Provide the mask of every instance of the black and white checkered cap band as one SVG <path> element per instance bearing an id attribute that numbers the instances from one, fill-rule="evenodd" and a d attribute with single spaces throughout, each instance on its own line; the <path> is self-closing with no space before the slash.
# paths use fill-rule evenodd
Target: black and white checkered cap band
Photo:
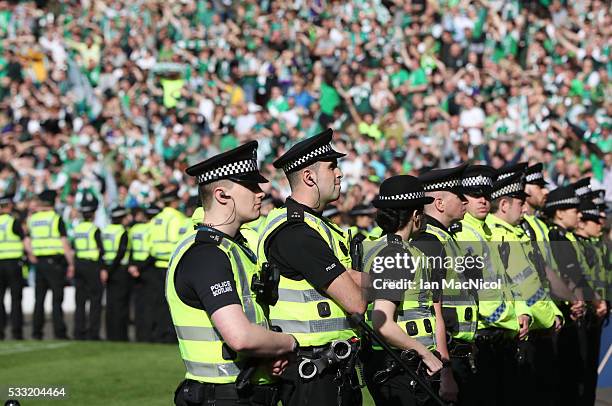
<path id="1" fill-rule="evenodd" d="M 394 201 L 403 201 L 401 200 L 407 201 L 412 200 L 421 199 L 425 197 L 425 195 L 423 191 L 417 191 L 419 192 L 415 192 L 400 194 L 384 196 L 385 195 L 379 195 L 378 199 L 380 200 L 387 201 L 393 200 Z"/>
<path id="2" fill-rule="evenodd" d="M 461 179 L 453 179 L 455 180 L 450 180 L 439 182 L 427 184 L 424 185 L 424 190 L 427 191 L 443 190 L 448 189 L 455 188 L 461 186 Z"/>
<path id="3" fill-rule="evenodd" d="M 594 209 L 590 210 L 584 210 L 580 212 L 583 214 L 585 214 L 590 215 L 595 217 L 599 217 L 600 216 L 600 212 L 598 210 Z"/>
<path id="4" fill-rule="evenodd" d="M 571 198 L 561 199 L 561 200 L 549 202 L 546 203 L 546 207 L 551 207 L 563 205 L 577 205 L 580 203 L 580 199 L 577 197 L 573 197 Z"/>
<path id="5" fill-rule="evenodd" d="M 472 177 L 467 177 L 462 179 L 462 186 L 465 187 L 478 187 L 487 186 L 492 187 L 493 183 L 493 182 L 492 178 L 486 176 L 480 175 Z"/>
<path id="6" fill-rule="evenodd" d="M 494 200 L 503 196 L 522 191 L 524 187 L 523 183 L 521 182 L 516 182 L 505 186 L 500 189 L 495 191 L 491 193 L 491 199 Z"/>
<path id="7" fill-rule="evenodd" d="M 200 174 L 197 178 L 199 183 L 205 183 L 219 179 L 226 178 L 230 176 L 243 174 L 256 171 L 258 170 L 257 161 L 252 159 L 244 160 L 230 163 Z"/>
<path id="8" fill-rule="evenodd" d="M 290 172 L 294 169 L 314 159 L 319 156 L 326 154 L 332 151 L 332 147 L 331 144 L 327 144 L 313 150 L 302 156 L 290 162 L 283 166 L 284 172 Z"/>
<path id="9" fill-rule="evenodd" d="M 590 192 L 591 188 L 589 185 L 575 189 L 575 194 L 579 197 L 583 196 Z"/>
<path id="10" fill-rule="evenodd" d="M 509 172 L 507 173 L 506 173 L 498 175 L 497 180 L 498 181 L 512 176 L 517 172 Z"/>
<path id="11" fill-rule="evenodd" d="M 544 179 L 543 173 L 541 172 L 536 172 L 534 173 L 528 174 L 525 179 L 527 183 L 535 181 L 540 179 Z"/>

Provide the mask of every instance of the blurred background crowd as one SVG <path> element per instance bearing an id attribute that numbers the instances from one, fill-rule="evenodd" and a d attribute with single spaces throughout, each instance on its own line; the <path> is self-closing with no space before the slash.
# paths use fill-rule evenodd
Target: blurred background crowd
<path id="1" fill-rule="evenodd" d="M 43 189 L 57 189 L 66 225 L 77 217 L 81 197 L 89 192 L 103 202 L 98 214 L 102 222 L 115 204 L 133 208 L 155 202 L 166 192 L 176 188 L 183 203 L 197 194 L 196 183 L 182 172 L 188 166 L 251 139 L 258 140 L 262 171 L 271 181 L 265 190 L 279 200 L 290 194 L 285 176 L 270 163 L 295 142 L 332 126 L 338 148 L 349 154 L 340 164 L 343 174 L 343 195 L 337 205 L 344 212 L 374 197 L 383 178 L 400 173 L 417 174 L 429 168 L 455 165 L 462 161 L 486 163 L 496 167 L 520 161 L 543 162 L 548 180 L 560 186 L 591 175 L 594 189 L 605 188 L 607 201 L 612 200 L 612 60 L 612 13 L 606 0 L 359 0 L 348 2 L 324 0 L 169 1 L 65 0 L 0 1 L 0 193 L 14 193 L 19 208 L 24 210 Z"/>

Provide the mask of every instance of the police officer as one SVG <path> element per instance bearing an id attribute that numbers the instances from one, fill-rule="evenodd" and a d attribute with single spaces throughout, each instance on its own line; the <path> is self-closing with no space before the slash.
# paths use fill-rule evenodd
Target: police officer
<path id="1" fill-rule="evenodd" d="M 379 194 L 373 203 L 378 210 L 376 221 L 386 235 L 374 241 L 364 243 L 363 270 L 372 275 L 374 302 L 369 308 L 369 316 L 374 328 L 410 365 L 417 374 L 434 375 L 442 369 L 443 364 L 433 353 L 436 347 L 435 338 L 435 327 L 436 321 L 432 311 L 432 292 L 428 287 L 419 285 L 429 283 L 427 268 L 422 266 L 405 268 L 398 264 L 382 269 L 375 269 L 387 262 L 387 258 L 396 258 L 398 254 L 404 256 L 417 257 L 423 255 L 417 249 L 408 245 L 409 238 L 419 230 L 423 206 L 432 202 L 433 198 L 425 196 L 422 185 L 416 178 L 408 175 L 399 175 L 385 180 L 381 185 Z M 419 387 L 413 388 L 408 373 L 400 370 L 393 359 L 378 346 L 373 346 L 373 350 L 365 362 L 364 371 L 368 388 L 377 405 L 422 405 L 431 403 L 423 389 Z M 416 284 L 414 288 L 402 289 L 385 289 L 375 283 L 387 280 L 402 281 L 409 277 Z M 418 367 L 422 361 L 423 368 Z"/>
<path id="2" fill-rule="evenodd" d="M 170 343 L 177 342 L 164 296 L 164 284 L 170 256 L 180 236 L 180 229 L 184 222 L 184 215 L 178 210 L 179 202 L 176 188 L 166 192 L 162 196 L 162 200 L 167 206 L 151 220 L 151 236 L 150 255 L 154 260 L 150 278 L 151 284 L 147 283 L 145 288 L 150 290 L 147 294 L 154 298 L 153 312 L 154 322 L 153 341 L 157 342 Z"/>
<path id="3" fill-rule="evenodd" d="M 340 227 L 342 227 L 343 222 L 342 221 L 342 213 L 337 207 L 337 206 L 331 204 L 326 207 L 322 213 L 323 217 L 327 218 L 333 223 Z"/>
<path id="4" fill-rule="evenodd" d="M 592 301 L 592 305 L 587 308 L 586 323 L 586 334 L 588 341 L 588 351 L 586 360 L 584 393 L 582 399 L 582 405 L 594 404 L 596 396 L 597 378 L 597 372 L 601 342 L 602 322 L 608 311 L 607 305 L 600 295 L 603 286 L 600 282 L 599 274 L 604 266 L 598 253 L 596 244 L 594 240 L 602 236 L 601 216 L 597 207 L 588 197 L 586 193 L 578 208 L 579 218 L 577 227 L 574 233 L 578 242 L 576 246 L 584 260 L 582 264 L 586 272 L 587 280 L 594 291 L 594 297 Z"/>
<path id="5" fill-rule="evenodd" d="M 529 393 L 534 393 L 538 391 L 547 391 L 544 402 L 555 394 L 551 387 L 543 382 L 536 382 L 535 341 L 544 340 L 545 344 L 552 347 L 552 342 L 546 339 L 560 329 L 562 324 L 562 314 L 551 300 L 543 286 L 537 271 L 534 249 L 529 238 L 525 236 L 522 228 L 518 227 L 522 217 L 524 201 L 527 197 L 525 191 L 525 175 L 521 170 L 494 183 L 492 215 L 486 219 L 492 231 L 492 241 L 498 244 L 497 249 L 501 258 L 501 262 L 514 296 L 514 305 L 518 323 L 518 340 L 508 342 L 512 357 L 516 354 L 516 361 L 510 357 L 506 359 L 510 377 L 513 373 L 512 368 L 516 368 L 517 378 L 514 383 L 519 385 Z M 522 404 L 539 404 L 533 396 L 519 398 Z M 538 364 L 545 365 L 551 362 L 550 354 L 537 354 L 542 360 Z M 511 394 L 516 392 L 510 389 Z M 541 345 L 544 349 L 547 345 Z"/>
<path id="6" fill-rule="evenodd" d="M 462 344 L 472 343 L 477 325 L 477 306 L 474 292 L 456 289 L 442 289 L 442 282 L 446 280 L 451 283 L 455 281 L 465 282 L 465 275 L 455 271 L 451 261 L 445 261 L 446 258 L 456 259 L 462 255 L 456 241 L 448 230 L 452 223 L 462 219 L 465 213 L 465 199 L 462 193 L 462 174 L 466 167 L 462 165 L 454 168 L 430 170 L 419 177 L 427 196 L 434 198 L 433 202 L 424 207 L 424 228 L 413 240 L 413 244 L 432 261 L 432 280 L 438 283 L 440 289 L 434 293 L 434 306 L 436 317 L 440 322 L 436 324 L 436 336 L 437 348 L 445 364 L 451 361 L 447 344 L 447 337 Z M 441 373 L 440 396 L 447 401 L 457 401 L 459 391 L 451 368 L 444 368 Z"/>
<path id="7" fill-rule="evenodd" d="M 476 274 L 471 276 L 489 282 L 494 282 L 501 279 L 494 254 L 491 250 L 491 230 L 485 221 L 489 213 L 491 195 L 495 170 L 487 165 L 469 165 L 462 174 L 462 183 L 463 193 L 467 201 L 466 212 L 454 235 L 463 254 L 467 257 L 482 258 L 484 262 L 482 269 L 476 270 Z M 452 340 L 449 345 L 449 352 L 453 368 L 454 376 L 460 389 L 458 405 L 473 405 L 478 404 L 478 395 L 481 390 L 478 384 L 476 366 L 478 362 L 476 358 L 477 353 L 474 342 L 463 342 L 459 340 Z M 484 289 L 478 291 L 478 309 L 479 327 L 483 327 L 481 320 L 487 320 L 487 326 L 495 325 L 502 325 L 509 317 L 513 317 L 513 303 L 507 299 L 512 296 L 507 293 L 505 287 L 501 289 Z"/>
<path id="8" fill-rule="evenodd" d="M 92 222 L 98 207 L 98 202 L 96 198 L 81 201 L 81 212 L 83 219 L 74 229 L 73 243 L 75 254 L 75 291 L 74 338 L 78 340 L 100 340 L 100 331 L 103 288 L 101 273 L 106 271 L 104 261 L 104 248 L 100 229 Z M 89 301 L 89 318 L 86 314 L 86 305 Z"/>
<path id="9" fill-rule="evenodd" d="M 33 330 L 32 335 L 34 339 L 42 339 L 45 318 L 44 311 L 44 301 L 48 289 L 52 289 L 53 299 L 53 321 L 54 335 L 56 339 L 67 339 L 66 328 L 63 315 L 62 305 L 66 278 L 71 280 L 74 275 L 74 254 L 68 242 L 65 223 L 58 214 L 54 211 L 54 207 L 57 194 L 52 190 L 45 190 L 39 195 L 38 208 L 29 218 L 27 223 L 31 239 L 32 249 L 34 257 L 32 262 L 36 264 L 35 291 L 35 303 L 33 319 Z"/>
<path id="10" fill-rule="evenodd" d="M 11 299 L 11 329 L 13 339 L 22 340 L 23 336 L 22 290 L 23 286 L 22 261 L 25 253 L 32 260 L 32 252 L 30 239 L 23 229 L 19 218 L 13 215 L 13 201 L 14 195 L 8 194 L 0 197 L 0 339 L 4 339 L 7 320 L 4 304 L 4 295 L 7 289 L 10 289 Z"/>
<path id="11" fill-rule="evenodd" d="M 353 225 L 349 227 L 349 230 L 353 239 L 359 236 L 364 239 L 368 238 L 375 239 L 380 237 L 380 229 L 374 225 L 374 215 L 376 214 L 376 210 L 370 203 L 369 205 L 363 204 L 358 204 L 348 212 L 348 216 L 353 220 Z"/>
<path id="12" fill-rule="evenodd" d="M 179 229 L 179 239 L 183 239 L 185 237 L 189 234 L 196 232 L 191 218 L 195 210 L 198 206 L 198 196 L 189 196 L 189 197 L 185 206 L 185 211 L 183 220 L 181 225 Z"/>
<path id="13" fill-rule="evenodd" d="M 150 205 L 137 211 L 134 216 L 134 222 L 128 232 L 130 252 L 130 263 L 128 267 L 128 272 L 134 279 L 133 293 L 134 299 L 134 319 L 136 340 L 140 342 L 153 342 L 153 320 L 155 299 L 154 290 L 150 286 L 155 283 L 152 280 L 152 272 L 153 260 L 150 255 L 151 235 L 150 231 L 151 227 L 151 219 L 162 210 L 156 205 Z"/>
<path id="14" fill-rule="evenodd" d="M 552 253 L 562 278 L 570 288 L 575 296 L 571 303 L 566 304 L 560 309 L 564 312 L 565 324 L 558 336 L 559 370 L 560 379 L 558 388 L 559 404 L 566 405 L 577 405 L 583 393 L 584 377 L 584 367 L 588 351 L 587 347 L 585 325 L 583 317 L 585 308 L 584 299 L 593 297 L 592 291 L 588 285 L 576 251 L 575 238 L 571 232 L 578 225 L 578 215 L 577 208 L 580 202 L 572 185 L 568 185 L 552 190 L 547 197 L 544 212 L 549 220 L 549 239 L 551 243 Z"/>
<path id="15" fill-rule="evenodd" d="M 341 173 L 336 160 L 345 155 L 332 149 L 332 129 L 328 130 L 298 143 L 273 163 L 276 168 L 282 168 L 288 178 L 292 194 L 286 199 L 285 206 L 271 211 L 259 239 L 258 248 L 258 259 L 259 263 L 269 262 L 280 269 L 279 297 L 277 303 L 270 307 L 270 321 L 274 328 L 295 335 L 302 348 L 298 361 L 290 365 L 283 375 L 283 405 L 352 405 L 361 402 L 361 394 L 356 385 L 353 364 L 355 350 L 348 358 L 310 376 L 298 365 L 310 365 L 310 360 L 317 360 L 334 348 L 330 345 L 337 340 L 350 340 L 356 333 L 351 329 L 347 315 L 355 313 L 364 314 L 366 303 L 360 288 L 362 280 L 361 273 L 351 269 L 348 235 L 320 214 L 327 204 L 339 198 Z"/>
<path id="16" fill-rule="evenodd" d="M 241 225 L 257 218 L 263 193 L 258 184 L 268 182 L 258 171 L 256 158 L 257 142 L 253 141 L 188 168 L 187 174 L 197 177 L 202 204 L 206 212 L 206 226 L 199 227 L 197 232 L 183 239 L 175 249 L 170 262 L 166 287 L 167 300 L 178 339 L 180 352 L 187 370 L 186 377 L 175 393 L 175 404 L 180 405 L 229 405 L 240 404 L 276 405 L 278 400 L 276 388 L 266 370 L 272 360 L 273 373 L 279 374 L 285 366 L 287 354 L 298 349 L 297 343 L 292 336 L 270 331 L 260 300 L 250 288 L 250 284 L 257 271 L 255 255 L 246 245 L 239 231 Z"/>
<path id="17" fill-rule="evenodd" d="M 106 331 L 107 339 L 113 341 L 128 341 L 129 307 L 132 279 L 127 269 L 129 260 L 128 240 L 128 233 L 125 227 L 129 220 L 127 210 L 120 205 L 111 210 L 111 223 L 102 230 L 102 238 L 105 252 L 104 259 L 106 270 L 102 272 L 102 280 L 107 285 L 106 300 Z"/>

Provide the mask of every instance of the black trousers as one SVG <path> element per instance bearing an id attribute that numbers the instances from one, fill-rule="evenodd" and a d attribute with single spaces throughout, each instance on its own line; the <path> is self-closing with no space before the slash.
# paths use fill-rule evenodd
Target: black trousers
<path id="1" fill-rule="evenodd" d="M 4 339 L 5 335 L 5 329 L 7 322 L 7 317 L 6 310 L 4 306 L 4 297 L 7 289 L 10 289 L 11 299 L 11 309 L 10 320 L 13 339 L 23 339 L 23 325 L 22 296 L 23 280 L 20 261 L 17 259 L 4 259 L 0 261 L 0 339 Z"/>
<path id="2" fill-rule="evenodd" d="M 169 308 L 165 295 L 165 280 L 167 272 L 167 268 L 162 268 L 154 267 L 151 271 L 150 279 L 152 282 L 149 286 L 151 290 L 150 294 L 153 302 L 153 341 L 160 343 L 173 343 L 177 342 L 175 330 L 173 325 Z"/>
<path id="3" fill-rule="evenodd" d="M 76 306 L 74 316 L 74 339 L 81 340 L 99 340 L 100 336 L 102 301 L 102 297 L 104 288 L 100 278 L 100 265 L 97 261 L 83 260 L 75 259 L 75 304 Z M 86 306 L 89 301 L 89 313 L 86 312 Z"/>
<path id="4" fill-rule="evenodd" d="M 594 313 L 589 313 L 585 324 L 586 336 L 586 353 L 584 379 L 584 389 L 581 401 L 581 405 L 593 405 L 595 402 L 598 376 L 597 372 L 599 361 L 599 355 L 601 344 L 602 322 Z"/>
<path id="5" fill-rule="evenodd" d="M 566 317 L 566 322 L 559 334 L 557 340 L 559 371 L 559 383 L 557 389 L 559 406 L 572 406 L 581 405 L 581 401 L 584 395 L 585 372 L 586 360 L 586 330 L 582 319 L 577 322 L 572 321 L 569 317 Z"/>
<path id="6" fill-rule="evenodd" d="M 111 341 L 129 341 L 128 333 L 130 294 L 131 294 L 132 278 L 127 271 L 127 267 L 119 267 L 118 269 L 109 271 L 109 278 L 107 283 L 106 306 L 106 331 L 107 339 Z"/>
<path id="7" fill-rule="evenodd" d="M 352 382 L 345 381 L 344 385 L 337 379 L 338 375 L 338 368 L 333 366 L 326 369 L 321 373 L 309 380 L 303 380 L 298 373 L 298 362 L 291 362 L 282 375 L 281 380 L 280 397 L 283 406 L 305 406 L 309 405 L 318 406 L 348 406 L 361 405 L 362 401 L 361 389 L 357 386 L 358 381 L 355 369 L 351 370 L 350 377 L 346 377 Z"/>
<path id="8" fill-rule="evenodd" d="M 33 338 L 40 339 L 43 337 L 43 328 L 45 320 L 44 307 L 44 301 L 48 290 L 51 289 L 53 297 L 52 304 L 52 315 L 54 335 L 56 339 L 63 339 L 67 338 L 62 306 L 64 295 L 65 278 L 67 266 L 64 256 L 40 256 L 36 265 L 35 288 L 35 305 L 33 317 Z"/>
<path id="9" fill-rule="evenodd" d="M 152 292 L 153 290 L 148 286 L 153 282 L 150 280 L 153 271 L 151 267 L 147 267 L 144 263 L 134 263 L 133 265 L 137 266 L 141 275 L 133 281 L 134 322 L 135 326 L 136 341 L 141 342 L 153 342 L 153 316 L 154 312 L 153 307 L 154 302 Z"/>
<path id="10" fill-rule="evenodd" d="M 476 343 L 478 350 L 476 365 L 477 365 L 476 384 L 479 389 L 477 394 L 478 398 L 475 405 L 484 406 L 513 406 L 522 404 L 520 391 L 517 387 L 516 341 L 512 339 L 497 337 L 487 339 L 477 336 Z M 505 334 L 502 330 L 499 335 Z"/>
<path id="11" fill-rule="evenodd" d="M 519 368 L 519 373 L 523 374 L 523 382 L 527 377 L 530 381 L 528 387 L 531 394 L 529 397 L 530 403 L 535 406 L 556 406 L 559 401 L 557 390 L 559 383 L 559 369 L 556 345 L 557 335 L 550 329 L 546 330 L 537 330 L 529 333 L 529 340 L 524 345 L 532 345 L 532 352 L 530 362 L 532 367 L 525 372 L 525 368 Z"/>
<path id="12" fill-rule="evenodd" d="M 174 403 L 178 406 L 185 406 L 210 405 L 221 406 L 242 405 L 265 406 L 277 406 L 278 402 L 278 388 L 272 385 L 252 386 L 239 396 L 233 383 L 227 384 L 206 384 L 191 380 L 184 380 L 178 387 L 175 392 Z"/>
<path id="13" fill-rule="evenodd" d="M 418 406 L 425 406 L 436 405 L 423 388 L 418 385 L 411 385 L 412 378 L 405 372 L 399 371 L 385 382 L 381 384 L 374 381 L 374 375 L 379 371 L 387 369 L 393 361 L 390 355 L 383 351 L 373 351 L 368 356 L 364 363 L 364 374 L 366 383 L 369 391 L 377 406 L 383 405 Z M 413 368 L 413 372 L 417 370 L 418 364 L 408 364 Z"/>
<path id="14" fill-rule="evenodd" d="M 455 380 L 459 389 L 457 406 L 469 406 L 477 404 L 478 394 L 479 389 L 476 373 L 472 371 L 472 368 L 468 357 L 455 357 L 451 355 L 451 366 Z"/>

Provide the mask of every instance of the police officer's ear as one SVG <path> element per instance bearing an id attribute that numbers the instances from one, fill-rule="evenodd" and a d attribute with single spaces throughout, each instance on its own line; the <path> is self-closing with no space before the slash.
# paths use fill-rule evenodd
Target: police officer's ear
<path id="1" fill-rule="evenodd" d="M 440 212 L 444 212 L 445 206 L 445 200 L 438 196 L 434 196 L 434 200 L 432 203 L 436 209 L 436 210 Z"/>
<path id="2" fill-rule="evenodd" d="M 316 179 L 312 176 L 314 175 L 312 170 L 308 169 L 307 169 L 303 171 L 303 180 L 305 184 L 311 187 L 315 185 L 316 185 Z"/>
<path id="3" fill-rule="evenodd" d="M 218 188 L 213 191 L 216 200 L 220 203 L 225 205 L 230 198 L 231 200 L 231 196 L 227 195 L 225 191 L 226 190 L 220 189 L 222 188 Z"/>

